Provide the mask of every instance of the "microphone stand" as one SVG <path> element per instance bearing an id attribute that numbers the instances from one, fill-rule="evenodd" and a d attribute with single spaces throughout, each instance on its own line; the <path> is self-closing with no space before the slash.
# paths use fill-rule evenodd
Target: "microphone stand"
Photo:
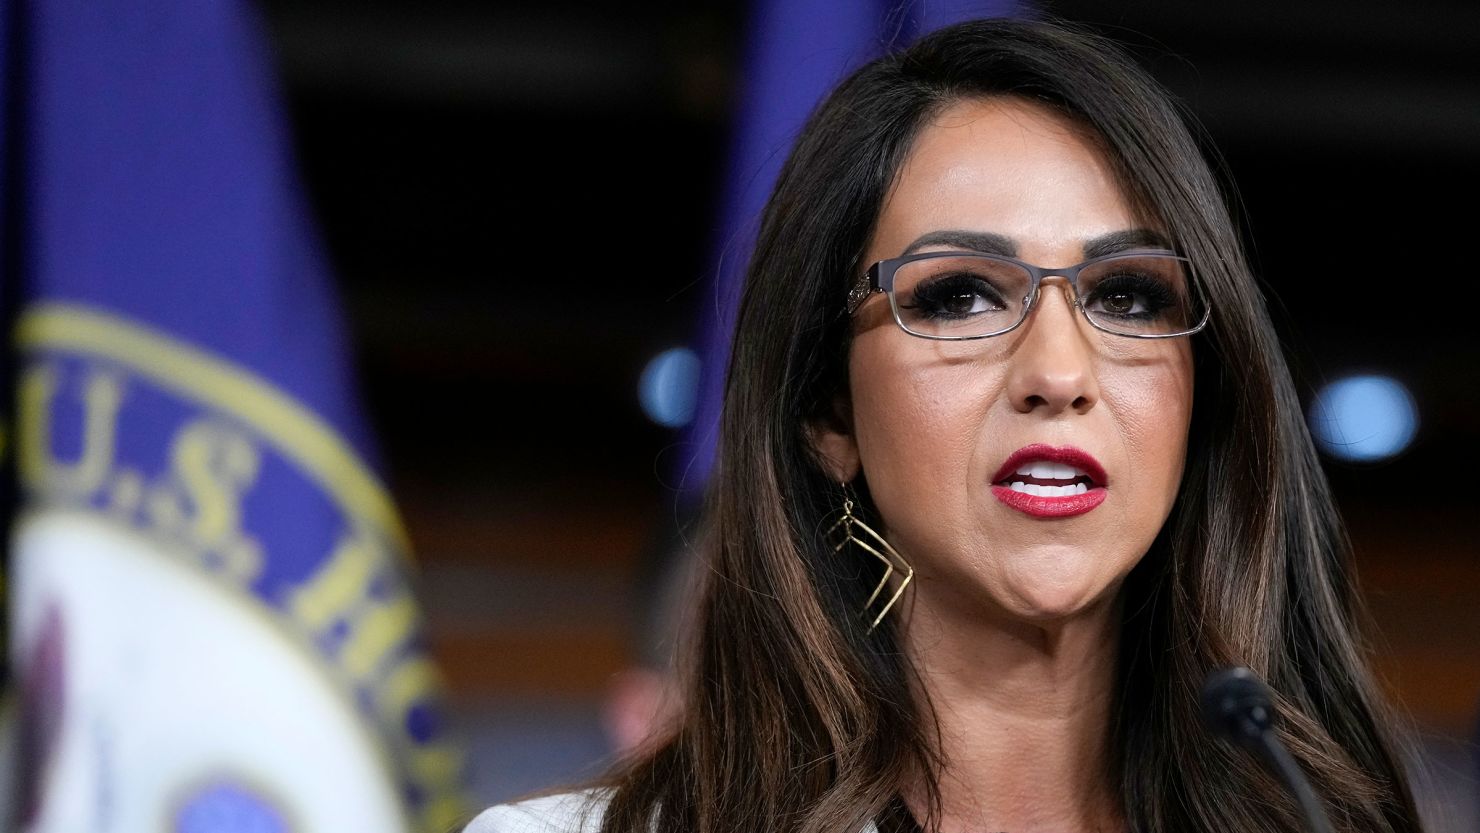
<path id="1" fill-rule="evenodd" d="M 1209 675 L 1202 689 L 1201 704 L 1204 721 L 1215 735 L 1255 753 L 1276 775 L 1297 800 L 1310 830 L 1314 833 L 1334 833 L 1322 805 L 1299 766 L 1273 730 L 1277 715 L 1269 689 L 1249 668 L 1231 667 L 1218 670 Z"/>

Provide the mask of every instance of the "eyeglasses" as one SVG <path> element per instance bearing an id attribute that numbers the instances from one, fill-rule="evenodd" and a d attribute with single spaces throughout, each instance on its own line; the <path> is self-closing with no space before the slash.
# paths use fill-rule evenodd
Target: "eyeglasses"
<path id="1" fill-rule="evenodd" d="M 873 263 L 848 294 L 847 311 L 852 316 L 871 293 L 882 291 L 888 295 L 896 323 L 909 334 L 931 339 L 950 340 L 978 339 L 1004 334 L 1018 327 L 1033 309 L 1043 279 L 1054 275 L 1065 278 L 1073 290 L 1073 303 L 1099 331 L 1135 338 L 1166 338 L 1189 335 L 1205 327 L 1211 310 L 1195 279 L 1189 259 L 1164 250 L 1134 250 L 1093 258 L 1065 268 L 1043 268 L 1004 256 L 956 251 L 919 253 Z"/>

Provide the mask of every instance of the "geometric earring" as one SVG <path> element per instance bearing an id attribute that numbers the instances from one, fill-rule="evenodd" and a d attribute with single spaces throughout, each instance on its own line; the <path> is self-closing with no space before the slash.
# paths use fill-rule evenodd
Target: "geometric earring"
<path id="1" fill-rule="evenodd" d="M 885 568 L 884 574 L 865 604 L 863 613 L 866 619 L 869 615 L 868 610 L 880 596 L 896 571 L 902 575 L 902 580 L 869 626 L 868 632 L 872 632 L 900 597 L 914 575 L 914 570 L 885 539 L 852 513 L 853 501 L 845 492 L 842 517 L 827 530 L 828 539 L 836 542 L 833 549 L 835 554 L 850 544 L 869 554 L 881 562 Z"/>

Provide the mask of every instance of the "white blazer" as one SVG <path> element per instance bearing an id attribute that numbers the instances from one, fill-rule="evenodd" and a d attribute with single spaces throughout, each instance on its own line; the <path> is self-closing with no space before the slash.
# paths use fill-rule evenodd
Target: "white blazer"
<path id="1" fill-rule="evenodd" d="M 482 812 L 464 829 L 463 833 L 598 833 L 609 797 L 609 791 L 604 789 L 592 789 L 547 796 L 511 804 L 497 805 Z M 876 827 L 871 821 L 860 833 L 879 833 Z"/>
<path id="2" fill-rule="evenodd" d="M 583 790 L 552 795 L 509 804 L 497 805 L 482 812 L 464 829 L 463 833 L 598 833 L 609 797 L 608 790 Z"/>

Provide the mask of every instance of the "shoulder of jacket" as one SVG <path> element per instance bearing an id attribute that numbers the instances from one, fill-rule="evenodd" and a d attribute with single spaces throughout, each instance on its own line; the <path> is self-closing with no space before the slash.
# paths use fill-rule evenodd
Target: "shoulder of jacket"
<path id="1" fill-rule="evenodd" d="M 464 828 L 463 833 L 598 833 L 610 794 L 610 790 L 594 788 L 539 797 L 491 807 L 483 811 Z"/>
<path id="2" fill-rule="evenodd" d="M 490 807 L 478 815 L 464 828 L 463 833 L 598 833 L 612 792 L 607 788 L 593 788 L 584 790 L 551 795 Z M 860 833 L 878 833 L 878 827 L 870 820 Z"/>

